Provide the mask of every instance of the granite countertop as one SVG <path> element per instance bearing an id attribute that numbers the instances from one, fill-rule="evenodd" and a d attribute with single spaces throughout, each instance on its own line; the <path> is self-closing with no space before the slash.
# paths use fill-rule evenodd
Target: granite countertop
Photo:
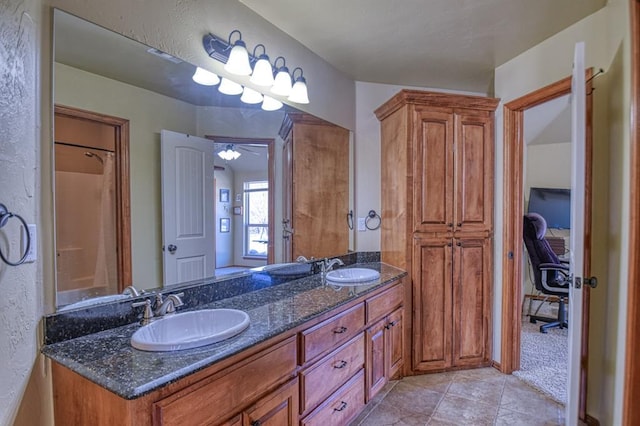
<path id="1" fill-rule="evenodd" d="M 212 365 L 217 362 L 301 324 L 324 313 L 405 276 L 406 272 L 383 263 L 354 264 L 349 267 L 366 267 L 378 270 L 381 274 L 379 279 L 367 285 L 336 287 L 322 284 L 320 275 L 315 275 L 199 306 L 195 309 L 230 308 L 243 310 L 249 314 L 251 322 L 247 329 L 231 339 L 198 348 L 169 352 L 147 352 L 135 349 L 130 344 L 131 335 L 141 326 L 137 323 L 111 329 L 44 346 L 41 353 L 86 378 L 126 399 L 134 399 Z"/>

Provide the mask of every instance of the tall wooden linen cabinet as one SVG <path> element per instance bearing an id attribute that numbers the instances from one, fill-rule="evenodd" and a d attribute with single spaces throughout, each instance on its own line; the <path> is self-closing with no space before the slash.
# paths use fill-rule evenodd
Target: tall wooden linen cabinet
<path id="1" fill-rule="evenodd" d="M 499 100 L 492 98 L 403 90 L 374 111 L 381 123 L 382 153 L 382 198 L 381 261 L 409 271 L 412 285 L 406 287 L 405 310 L 412 313 L 405 326 L 405 375 L 489 365 L 491 357 L 491 316 L 493 261 L 494 112 Z"/>
<path id="2" fill-rule="evenodd" d="M 345 253 L 349 250 L 349 229 L 347 221 L 347 214 L 349 210 L 349 130 L 304 113 L 289 112 L 284 118 L 279 134 L 284 141 L 283 154 L 283 241 L 284 261 L 294 261 L 300 256 L 322 258 Z"/>

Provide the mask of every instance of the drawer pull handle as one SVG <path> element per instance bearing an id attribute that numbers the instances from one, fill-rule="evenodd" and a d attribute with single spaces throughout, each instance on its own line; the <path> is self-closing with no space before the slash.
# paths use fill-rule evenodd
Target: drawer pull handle
<path id="1" fill-rule="evenodd" d="M 258 420 L 256 420 L 250 423 L 252 424 L 249 425 L 254 426 L 261 426 L 261 422 Z"/>
<path id="2" fill-rule="evenodd" d="M 389 323 L 389 326 L 393 327 L 394 326 L 399 322 L 397 321 L 393 321 Z"/>
<path id="3" fill-rule="evenodd" d="M 338 334 L 342 334 L 346 332 L 347 330 L 347 328 L 343 326 L 340 327 L 333 330 L 333 333 Z"/>
<path id="4" fill-rule="evenodd" d="M 347 402 L 343 401 L 341 401 L 339 408 L 334 408 L 333 411 L 336 412 L 340 412 L 347 408 L 347 404 L 348 406 Z"/>
<path id="5" fill-rule="evenodd" d="M 339 369 L 341 369 L 345 367 L 348 363 L 347 361 L 341 360 L 338 364 L 334 365 L 334 368 Z"/>

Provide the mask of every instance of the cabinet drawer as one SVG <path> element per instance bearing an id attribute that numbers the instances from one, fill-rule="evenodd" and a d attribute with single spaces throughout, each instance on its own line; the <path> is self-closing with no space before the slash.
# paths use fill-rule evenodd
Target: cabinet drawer
<path id="1" fill-rule="evenodd" d="M 301 333 L 301 345 L 300 364 L 303 365 L 310 360 L 346 341 L 355 336 L 357 332 L 363 328 L 365 323 L 364 305 L 361 303 L 348 310 Z"/>
<path id="2" fill-rule="evenodd" d="M 359 370 L 364 367 L 364 334 L 360 332 L 360 335 L 350 341 L 337 350 L 327 356 L 311 368 L 301 373 L 302 384 L 301 403 L 301 414 L 314 407 L 343 384 Z"/>
<path id="3" fill-rule="evenodd" d="M 300 422 L 302 426 L 335 425 L 347 425 L 356 416 L 361 412 L 365 404 L 365 391 L 364 370 L 361 371 L 308 416 Z"/>
<path id="4" fill-rule="evenodd" d="M 367 323 L 370 323 L 382 317 L 387 315 L 403 303 L 404 293 L 404 287 L 399 284 L 371 298 L 366 300 L 367 312 Z"/>
<path id="5" fill-rule="evenodd" d="M 251 402 L 277 384 L 292 376 L 296 368 L 296 341 L 294 336 L 257 355 L 243 361 L 230 369 L 224 370 L 211 378 L 203 380 L 169 397 L 157 402 L 153 405 L 154 425 L 198 425 L 209 424 L 234 413 L 243 405 Z"/>

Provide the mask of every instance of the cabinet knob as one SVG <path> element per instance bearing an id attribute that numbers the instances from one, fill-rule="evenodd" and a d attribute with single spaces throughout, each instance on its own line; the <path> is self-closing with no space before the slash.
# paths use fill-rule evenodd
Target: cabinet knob
<path id="1" fill-rule="evenodd" d="M 457 224 L 457 227 L 461 227 L 462 225 L 461 221 L 460 223 L 459 221 Z"/>
<path id="2" fill-rule="evenodd" d="M 448 247 L 452 247 L 452 243 L 450 242 L 448 243 L 447 244 Z"/>
<path id="3" fill-rule="evenodd" d="M 333 333 L 336 334 L 342 334 L 346 332 L 347 330 L 347 328 L 343 326 L 340 326 L 340 327 L 333 330 Z"/>
<path id="4" fill-rule="evenodd" d="M 249 425 L 254 426 L 261 426 L 261 422 L 258 420 L 256 420 L 250 423 L 252 424 Z"/>
<path id="5" fill-rule="evenodd" d="M 461 242 L 457 242 L 456 245 L 460 247 L 462 245 Z"/>
<path id="6" fill-rule="evenodd" d="M 453 223 L 448 223 L 447 226 L 449 227 L 453 227 Z"/>
<path id="7" fill-rule="evenodd" d="M 335 412 L 339 412 L 344 410 L 348 406 L 347 402 L 343 401 L 341 401 L 341 403 L 339 407 L 332 410 Z"/>

